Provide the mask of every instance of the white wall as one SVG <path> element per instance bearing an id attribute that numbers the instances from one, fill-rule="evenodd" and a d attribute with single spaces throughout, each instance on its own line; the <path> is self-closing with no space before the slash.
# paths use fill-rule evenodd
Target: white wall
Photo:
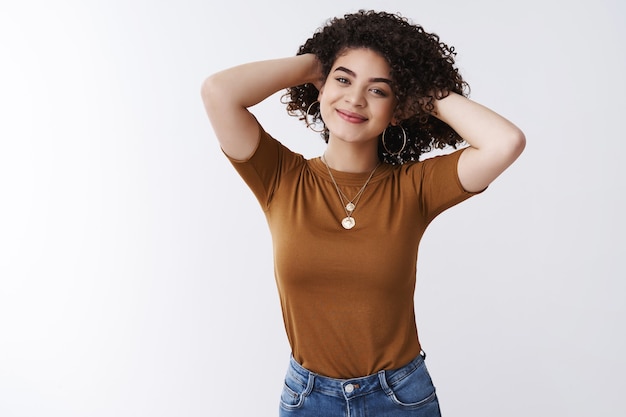
<path id="1" fill-rule="evenodd" d="M 314 3 L 267 1 L 66 1 L 4 1 L 0 9 L 0 416 L 274 416 L 289 354 L 273 279 L 268 231 L 255 200 L 220 153 L 200 101 L 199 87 L 206 74 L 246 61 L 290 55 L 326 18 L 363 8 L 381 8 L 384 2 L 322 0 Z M 444 213 L 427 232 L 422 245 L 416 299 L 421 336 L 446 416 L 624 416 L 626 290 L 623 151 L 626 84 L 624 6 L 616 0 L 581 1 L 387 1 L 384 9 L 401 12 L 457 47 L 459 67 L 472 86 L 472 97 L 515 121 L 526 133 L 529 145 L 519 161 L 483 194 Z M 276 96 L 254 110 L 267 129 L 296 151 L 315 157 L 323 147 L 318 138 L 285 114 Z"/>

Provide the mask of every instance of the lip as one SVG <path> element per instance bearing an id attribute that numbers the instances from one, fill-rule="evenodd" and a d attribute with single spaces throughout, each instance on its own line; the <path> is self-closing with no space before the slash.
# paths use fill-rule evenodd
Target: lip
<path id="1" fill-rule="evenodd" d="M 352 112 L 345 110 L 337 109 L 336 111 L 341 118 L 351 123 L 362 123 L 368 120 L 367 118 L 357 113 Z"/>

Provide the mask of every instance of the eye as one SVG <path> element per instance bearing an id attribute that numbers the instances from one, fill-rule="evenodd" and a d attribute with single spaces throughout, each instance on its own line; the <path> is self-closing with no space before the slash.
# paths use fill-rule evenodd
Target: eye
<path id="1" fill-rule="evenodd" d="M 387 92 L 381 89 L 377 88 L 373 88 L 369 91 L 372 91 L 373 93 L 382 97 L 386 97 L 388 96 Z"/>
<path id="2" fill-rule="evenodd" d="M 336 77 L 335 80 L 342 84 L 348 84 L 349 82 L 350 81 L 346 78 L 342 77 Z"/>

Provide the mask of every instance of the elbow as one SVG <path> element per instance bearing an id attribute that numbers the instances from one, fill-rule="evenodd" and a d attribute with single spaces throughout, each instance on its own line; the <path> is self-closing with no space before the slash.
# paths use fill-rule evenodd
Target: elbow
<path id="1" fill-rule="evenodd" d="M 220 73 L 216 73 L 207 77 L 203 82 L 201 86 L 201 95 L 206 111 L 209 115 L 218 111 L 232 102 L 230 98 L 232 95 L 228 88 L 228 84 L 224 82 L 224 78 Z"/>
<path id="2" fill-rule="evenodd" d="M 497 158 L 507 162 L 507 164 L 513 163 L 521 154 L 525 148 L 526 144 L 526 138 L 523 132 L 515 126 L 511 126 L 506 133 L 503 133 L 493 148 L 494 154 Z"/>
<path id="3" fill-rule="evenodd" d="M 526 138 L 523 132 L 515 126 L 507 134 L 502 135 L 497 145 L 493 149 L 493 153 L 490 155 L 496 160 L 500 160 L 504 167 L 507 167 L 514 163 L 525 149 L 526 143 Z"/>
<path id="4" fill-rule="evenodd" d="M 217 92 L 217 88 L 219 84 L 216 82 L 214 74 L 205 79 L 202 83 L 200 93 L 201 93 L 201 97 L 207 110 L 208 111 L 212 106 L 213 101 L 214 103 L 214 98 L 219 95 Z"/>
<path id="5" fill-rule="evenodd" d="M 514 160 L 518 158 L 524 150 L 526 146 L 526 139 L 525 135 L 519 128 L 515 128 L 511 135 L 509 142 L 510 150 Z"/>

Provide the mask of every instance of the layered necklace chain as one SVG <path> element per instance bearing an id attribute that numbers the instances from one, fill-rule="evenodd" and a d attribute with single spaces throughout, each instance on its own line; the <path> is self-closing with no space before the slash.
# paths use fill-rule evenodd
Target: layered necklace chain
<path id="1" fill-rule="evenodd" d="M 335 187 L 340 200 L 346 215 L 346 217 L 342 219 L 341 224 L 345 230 L 351 229 L 355 226 L 356 222 L 352 215 L 366 187 L 372 178 L 380 163 L 380 161 L 371 172 L 366 181 L 353 198 L 349 199 L 340 189 L 327 163 L 324 155 L 322 155 L 321 159 L 327 169 L 329 175 Z"/>

